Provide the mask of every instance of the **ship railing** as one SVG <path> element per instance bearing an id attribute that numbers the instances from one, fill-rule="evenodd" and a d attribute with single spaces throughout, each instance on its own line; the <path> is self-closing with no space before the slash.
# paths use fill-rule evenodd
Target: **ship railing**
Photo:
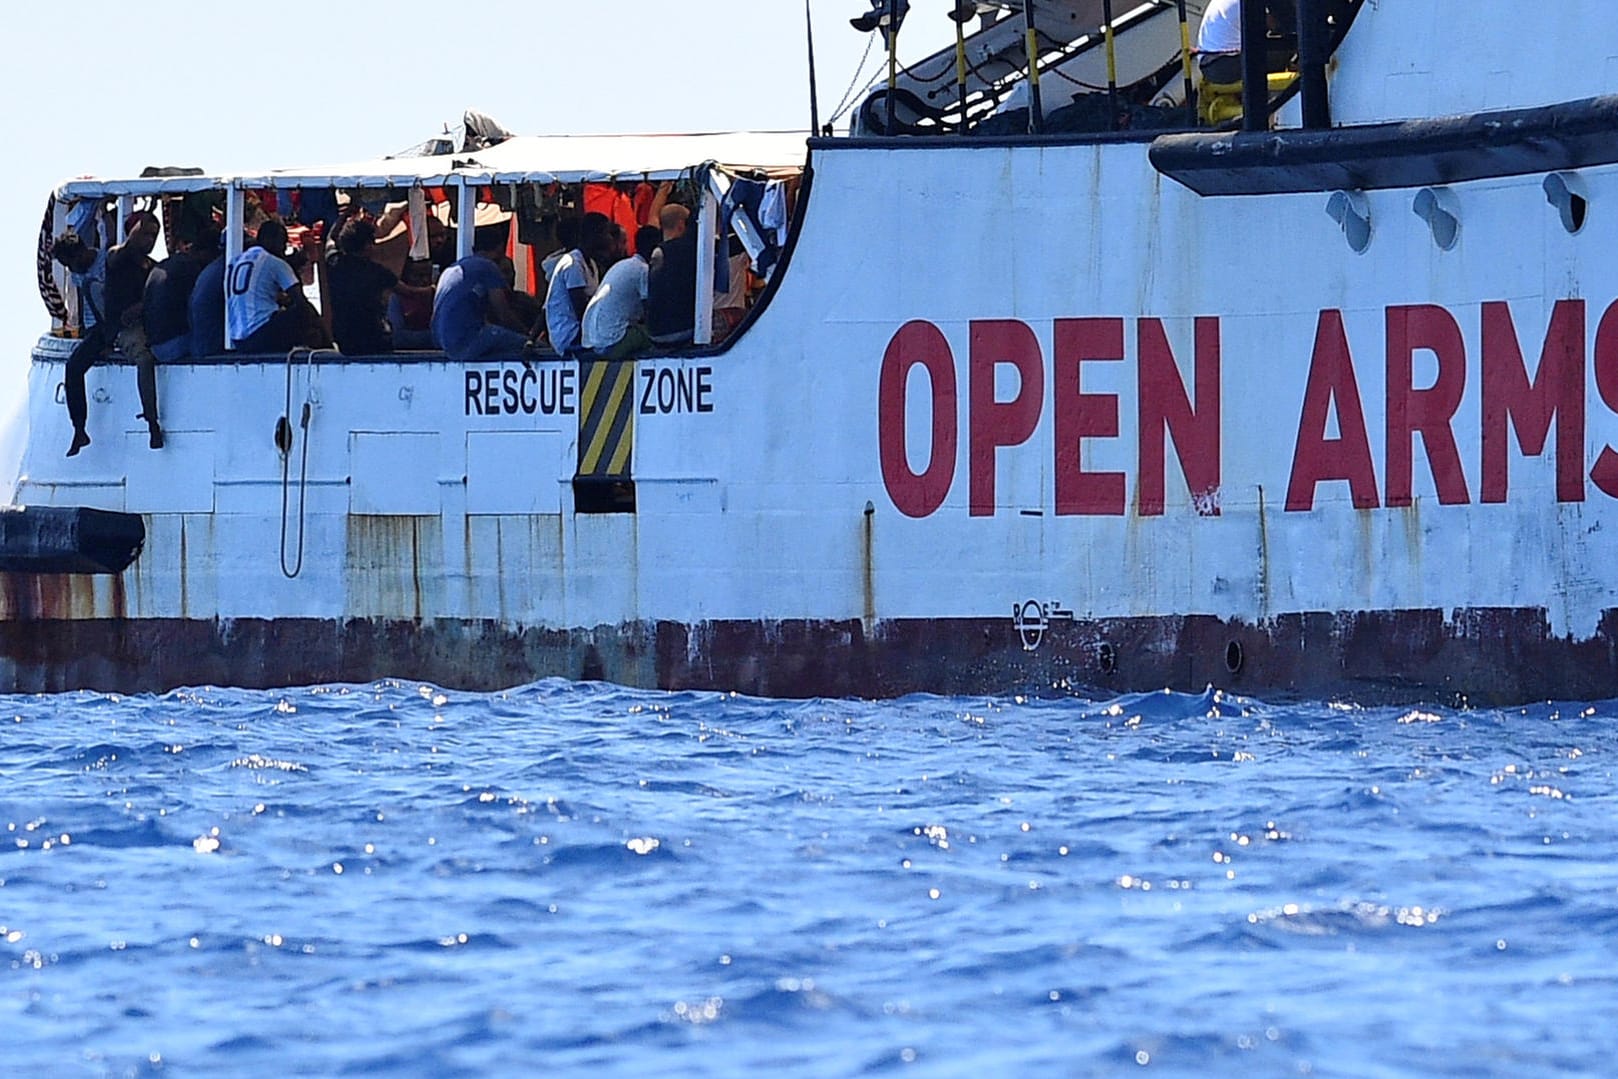
<path id="1" fill-rule="evenodd" d="M 920 136 L 1092 135 L 1136 129 L 1144 136 L 1199 127 L 1192 70 L 1192 15 L 1199 17 L 1203 4 L 1188 6 L 1184 0 L 1143 0 L 1114 16 L 1114 0 L 1098 0 L 1105 11 L 1099 27 L 1067 39 L 1051 32 L 1050 23 L 1033 16 L 1036 4 L 1001 4 L 1027 15 L 1027 34 L 1013 35 L 1023 20 L 1009 18 L 968 36 L 957 19 L 957 46 L 897 70 L 885 85 L 878 84 L 858 102 L 853 137 Z M 1253 4 L 1258 32 L 1268 47 L 1253 54 L 1271 71 L 1280 65 L 1302 73 L 1302 80 L 1271 80 L 1272 92 L 1227 120 L 1221 115 L 1211 126 L 1263 128 L 1273 125 L 1276 114 L 1306 87 L 1305 126 L 1330 126 L 1325 102 L 1325 63 L 1342 43 L 1365 0 L 1300 0 L 1298 33 L 1265 34 L 1263 6 Z M 1086 108 L 1081 127 L 1047 124 L 1055 98 L 1040 89 L 1052 86 L 1107 100 L 1104 108 Z M 1149 95 L 1165 107 L 1146 109 L 1128 103 Z M 1028 107 L 1009 110 L 1012 94 L 1027 92 Z M 1073 74 L 1094 69 L 1094 78 Z"/>

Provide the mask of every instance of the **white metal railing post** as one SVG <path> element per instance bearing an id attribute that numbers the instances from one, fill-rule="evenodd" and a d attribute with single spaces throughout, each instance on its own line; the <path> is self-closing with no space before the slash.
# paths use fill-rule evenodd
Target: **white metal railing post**
<path id="1" fill-rule="evenodd" d="M 477 185 L 468 183 L 465 176 L 456 177 L 456 181 L 459 186 L 458 193 L 457 258 L 463 259 L 473 255 L 475 241 Z"/>
<path id="2" fill-rule="evenodd" d="M 718 202 L 708 184 L 703 184 L 701 192 L 697 217 L 697 244 L 696 305 L 693 342 L 700 347 L 713 344 L 713 317 L 715 294 L 716 262 L 716 245 L 718 226 Z"/>
<path id="3" fill-rule="evenodd" d="M 229 267 L 244 252 L 245 210 L 245 193 L 238 182 L 230 182 L 226 189 L 225 251 L 226 268 L 224 294 L 219 301 L 227 306 L 225 345 L 226 351 L 234 351 L 234 343 L 230 340 L 228 313 Z"/>
<path id="4" fill-rule="evenodd" d="M 120 195 L 117 202 L 117 243 L 121 245 L 128 239 L 128 232 L 129 220 L 134 211 L 134 195 Z"/>

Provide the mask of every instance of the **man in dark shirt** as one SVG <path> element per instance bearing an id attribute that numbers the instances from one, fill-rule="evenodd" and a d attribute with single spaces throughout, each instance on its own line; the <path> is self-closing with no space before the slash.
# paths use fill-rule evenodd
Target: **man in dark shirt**
<path id="1" fill-rule="evenodd" d="M 694 339 L 697 275 L 697 238 L 689 227 L 690 212 L 686 207 L 670 204 L 659 215 L 664 240 L 650 266 L 646 310 L 646 328 L 654 343 L 665 346 L 688 345 Z"/>
<path id="2" fill-rule="evenodd" d="M 192 344 L 190 302 L 197 281 L 205 269 L 220 258 L 218 227 L 210 224 L 203 227 L 194 241 L 183 250 L 170 256 L 151 271 L 146 283 L 143 304 L 143 316 L 148 345 L 159 362 L 173 362 L 196 354 Z"/>
<path id="3" fill-rule="evenodd" d="M 337 238 L 338 250 L 329 267 L 329 281 L 333 311 L 333 335 L 339 349 L 347 355 L 377 355 L 393 351 L 390 327 L 386 319 L 387 298 L 400 285 L 397 276 L 372 259 L 377 227 L 368 217 L 356 216 L 342 226 Z"/>
<path id="4" fill-rule="evenodd" d="M 156 362 L 172 362 L 190 355 L 189 309 L 190 297 L 198 277 L 208 263 L 218 258 L 218 229 L 209 224 L 195 241 L 151 269 L 145 281 L 141 305 L 141 323 L 138 333 L 132 329 L 119 337 L 119 346 L 136 359 L 144 419 L 148 422 L 150 448 L 163 448 L 164 438 L 158 417 L 155 369 Z"/>

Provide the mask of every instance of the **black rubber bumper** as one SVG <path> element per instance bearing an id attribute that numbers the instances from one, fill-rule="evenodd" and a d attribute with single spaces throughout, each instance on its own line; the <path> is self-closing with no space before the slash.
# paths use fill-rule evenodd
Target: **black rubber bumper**
<path id="1" fill-rule="evenodd" d="M 98 574 L 115 575 L 123 573 L 140 554 L 147 536 L 142 516 L 76 507 L 0 507 L 0 571 L 33 574 Z"/>

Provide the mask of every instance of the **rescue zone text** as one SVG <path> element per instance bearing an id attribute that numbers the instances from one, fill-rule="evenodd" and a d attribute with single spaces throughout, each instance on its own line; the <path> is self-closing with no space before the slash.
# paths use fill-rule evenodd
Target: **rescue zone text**
<path id="1" fill-rule="evenodd" d="M 1437 305 L 1392 306 L 1385 309 L 1384 474 L 1380 483 L 1343 311 L 1321 310 L 1300 407 L 1285 506 L 1288 512 L 1310 512 L 1321 483 L 1346 482 L 1355 509 L 1410 507 L 1414 498 L 1415 436 L 1420 435 L 1440 505 L 1469 505 L 1473 499 L 1455 430 L 1476 431 L 1481 503 L 1507 502 L 1511 432 L 1524 457 L 1543 457 L 1553 426 L 1556 433 L 1556 498 L 1566 504 L 1586 501 L 1586 475 L 1601 493 L 1618 499 L 1618 450 L 1604 444 L 1589 462 L 1586 445 L 1590 347 L 1586 301 L 1568 298 L 1554 304 L 1536 371 L 1531 377 L 1511 309 L 1506 301 L 1480 304 L 1480 343 L 1480 392 L 1473 395 L 1474 414 L 1461 413 L 1469 376 L 1467 339 L 1458 315 Z M 1120 394 L 1084 391 L 1086 367 L 1125 360 L 1126 319 L 1097 317 L 1054 320 L 1050 393 L 1041 341 L 1032 326 L 1012 319 L 970 322 L 965 431 L 969 515 L 988 518 L 996 514 L 996 454 L 1022 446 L 1038 431 L 1048 404 L 1054 414 L 1054 509 L 1057 516 L 1125 516 L 1126 473 L 1086 469 L 1083 443 L 1120 436 Z M 1186 386 L 1162 318 L 1136 321 L 1137 461 L 1136 513 L 1144 518 L 1165 513 L 1166 442 L 1172 442 L 1198 515 L 1221 515 L 1221 319 L 1195 318 L 1191 387 Z M 943 506 L 956 480 L 962 408 L 952 347 L 938 326 L 918 319 L 900 328 L 882 359 L 879 392 L 879 450 L 883 482 L 895 508 L 913 518 L 929 518 Z M 1618 418 L 1618 307 L 1617 302 L 1603 313 L 1593 339 L 1593 374 L 1601 403 Z M 911 376 L 919 367 L 928 377 L 914 423 L 931 423 L 910 443 Z M 1283 415 L 1263 415 L 1265 401 L 1243 401 L 1253 423 L 1286 422 Z M 1009 400 L 996 391 L 1001 368 L 1015 369 L 1017 386 Z M 1278 349 L 1248 359 L 1276 366 L 1287 361 Z"/>
<path id="2" fill-rule="evenodd" d="M 464 378 L 464 416 L 576 415 L 578 410 L 579 365 L 571 362 L 553 361 L 511 366 L 467 369 Z M 712 366 L 661 366 L 647 364 L 638 366 L 634 408 L 641 415 L 706 414 L 714 412 Z M 636 365 L 637 360 L 588 362 L 619 362 Z"/>

